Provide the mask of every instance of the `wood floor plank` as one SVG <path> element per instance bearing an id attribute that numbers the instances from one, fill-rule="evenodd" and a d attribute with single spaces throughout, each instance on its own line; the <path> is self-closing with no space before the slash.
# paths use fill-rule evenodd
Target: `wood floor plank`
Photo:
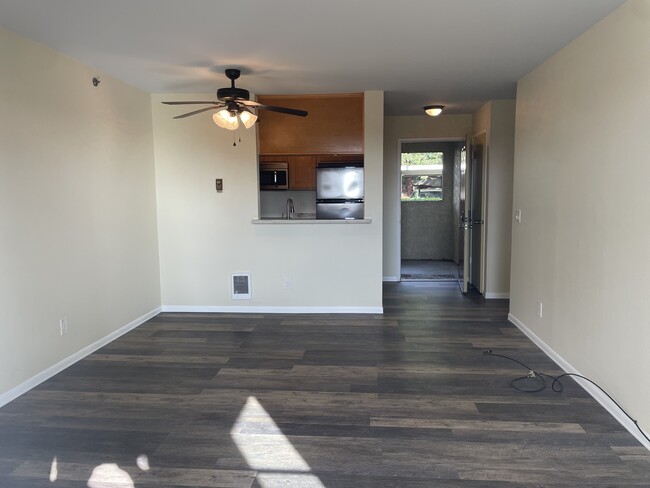
<path id="1" fill-rule="evenodd" d="M 585 433 L 584 429 L 578 424 L 550 422 L 514 422 L 502 421 L 494 422 L 483 420 L 478 421 L 468 420 L 459 420 L 455 419 L 451 420 L 402 418 L 373 417 L 370 421 L 371 426 L 396 427 L 426 429 L 433 429 L 448 428 L 455 432 L 459 430 L 487 431 L 489 430 L 525 432 L 532 433 L 576 433 L 580 434 Z"/>

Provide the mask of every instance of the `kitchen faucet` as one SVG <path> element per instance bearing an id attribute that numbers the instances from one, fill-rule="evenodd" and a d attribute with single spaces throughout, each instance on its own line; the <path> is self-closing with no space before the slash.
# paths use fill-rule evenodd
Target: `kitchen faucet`
<path id="1" fill-rule="evenodd" d="M 286 205 L 286 217 L 287 219 L 291 219 L 293 214 L 295 213 L 294 203 L 292 198 L 290 196 L 287 200 Z"/>

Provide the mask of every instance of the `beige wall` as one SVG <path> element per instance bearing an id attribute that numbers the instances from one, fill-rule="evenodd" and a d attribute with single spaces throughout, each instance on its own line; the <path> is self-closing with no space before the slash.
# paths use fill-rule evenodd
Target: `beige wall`
<path id="1" fill-rule="evenodd" d="M 384 205 L 383 212 L 384 222 L 383 245 L 383 280 L 399 280 L 400 254 L 399 244 L 400 232 L 400 189 L 399 140 L 424 139 L 438 140 L 461 139 L 471 132 L 472 124 L 472 115 L 467 115 L 445 115 L 435 118 L 424 115 L 420 116 L 398 116 L 384 117 L 384 140 L 383 145 L 384 157 Z"/>
<path id="2" fill-rule="evenodd" d="M 487 192 L 485 200 L 487 207 L 484 211 L 485 249 L 485 286 L 484 295 L 488 298 L 508 298 L 510 289 L 510 264 L 512 221 L 512 209 L 514 150 L 515 100 L 496 100 L 487 103 L 473 114 L 473 137 L 485 132 L 487 144 L 487 172 L 486 176 Z"/>
<path id="3" fill-rule="evenodd" d="M 0 29 L 0 58 L 3 62 L 0 83 L 0 263 L 0 405 L 5 393 L 160 306 L 152 133 L 149 95 L 93 70 L 52 50 Z M 59 319 L 67 315 L 69 331 L 64 337 L 59 335 Z M 98 74 L 102 81 L 99 87 L 92 87 L 91 78 Z"/>
<path id="4" fill-rule="evenodd" d="M 518 83 L 514 186 L 514 207 L 522 209 L 522 223 L 513 223 L 511 310 L 513 319 L 524 325 L 574 368 L 601 385 L 635 418 L 646 431 L 650 431 L 650 382 L 646 380 L 650 366 L 650 301 L 648 297 L 647 277 L 650 273 L 650 262 L 646 258 L 650 243 L 650 232 L 644 219 L 650 204 L 650 167 L 647 156 L 650 152 L 650 98 L 647 93 L 650 82 L 650 1 L 634 0 L 624 5 L 525 77 Z M 543 319 L 538 316 L 538 302 L 543 302 Z"/>
<path id="5" fill-rule="evenodd" d="M 154 128 L 162 300 L 165 309 L 193 310 L 236 310 L 241 309 L 305 311 L 380 311 L 382 306 L 381 273 L 382 237 L 383 92 L 366 92 L 365 99 L 365 213 L 371 224 L 344 224 L 255 225 L 250 222 L 258 217 L 258 193 L 255 131 L 241 131 L 242 143 L 233 148 L 233 133 L 216 127 L 206 114 L 179 120 L 171 119 L 179 110 L 160 104 L 170 96 L 154 95 L 152 104 Z M 252 300 L 231 300 L 230 280 L 233 272 L 252 272 Z M 223 193 L 215 193 L 214 178 L 224 178 Z M 284 288 L 285 278 L 293 282 L 290 289 Z"/>

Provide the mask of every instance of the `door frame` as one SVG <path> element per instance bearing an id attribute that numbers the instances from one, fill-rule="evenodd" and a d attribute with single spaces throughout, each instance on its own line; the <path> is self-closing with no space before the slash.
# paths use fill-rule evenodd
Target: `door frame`
<path id="1" fill-rule="evenodd" d="M 396 215 L 397 219 L 396 246 L 397 252 L 396 254 L 398 275 L 397 276 L 397 282 L 401 281 L 401 220 L 402 216 L 401 205 L 401 165 L 402 143 L 424 142 L 465 142 L 465 136 L 460 137 L 444 137 L 432 138 L 428 137 L 416 138 L 398 138 L 397 143 L 397 150 L 396 159 L 397 163 L 396 167 L 397 175 L 397 210 Z"/>

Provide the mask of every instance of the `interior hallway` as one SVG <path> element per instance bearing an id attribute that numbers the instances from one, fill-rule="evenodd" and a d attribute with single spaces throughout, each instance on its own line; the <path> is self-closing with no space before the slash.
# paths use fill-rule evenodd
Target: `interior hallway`
<path id="1" fill-rule="evenodd" d="M 650 486 L 650 454 L 585 392 L 568 379 L 562 394 L 547 390 L 534 394 L 517 393 L 507 382 L 526 373 L 518 364 L 483 354 L 486 349 L 513 357 L 551 375 L 561 371 L 506 319 L 509 302 L 459 294 L 457 283 L 386 283 L 384 290 L 385 315 L 161 314 L 0 409 L 0 485 L 4 488 L 87 486 L 88 480 L 119 479 L 136 488 L 229 486 L 233 487 L 420 488 L 436 486 L 472 488 L 607 487 Z"/>

